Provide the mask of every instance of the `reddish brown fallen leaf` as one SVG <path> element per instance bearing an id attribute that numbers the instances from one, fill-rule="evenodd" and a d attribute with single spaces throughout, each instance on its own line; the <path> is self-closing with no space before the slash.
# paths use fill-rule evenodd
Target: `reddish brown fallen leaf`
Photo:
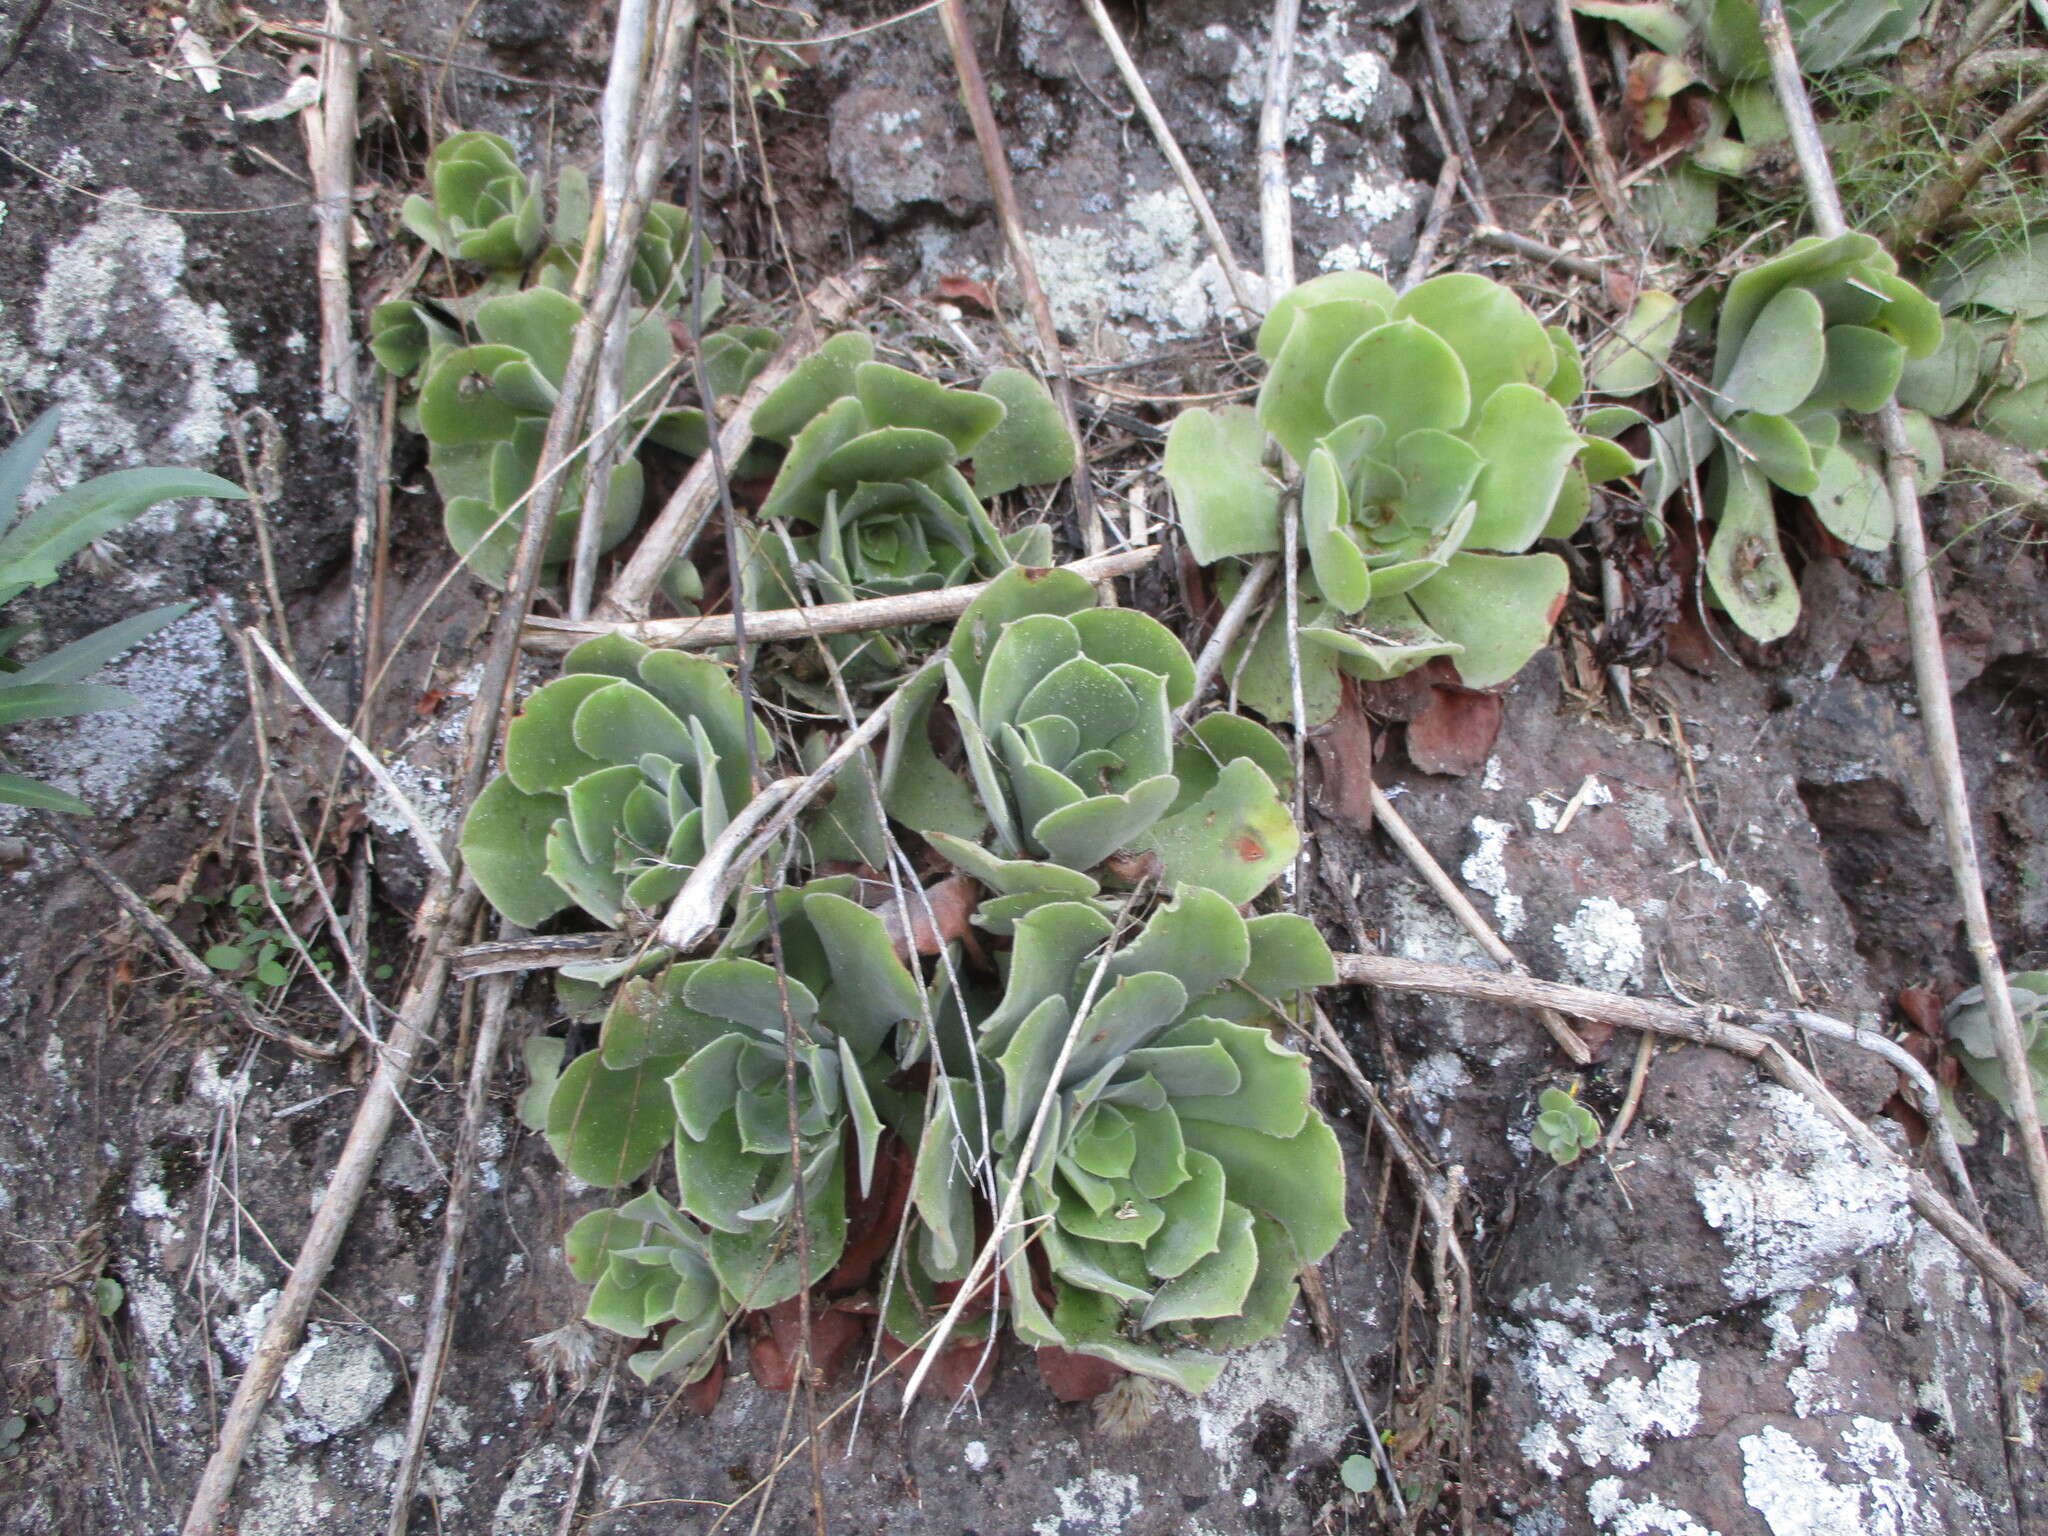
<path id="1" fill-rule="evenodd" d="M 932 1364 L 927 1380 L 933 1393 L 944 1402 L 954 1402 L 970 1391 L 977 1397 L 986 1395 L 993 1383 L 1001 1353 L 1000 1337 L 992 1349 L 984 1337 L 950 1342 Z M 884 1356 L 893 1364 L 907 1354 L 921 1357 L 924 1351 L 911 1351 L 892 1335 L 884 1333 L 881 1342 Z M 914 1359 L 904 1365 L 901 1373 L 906 1380 L 918 1363 Z"/>
<path id="2" fill-rule="evenodd" d="M 801 1343 L 800 1299 L 793 1297 L 772 1308 L 748 1314 L 747 1324 L 751 1347 L 751 1368 L 755 1381 L 765 1390 L 783 1392 L 795 1385 L 794 1361 Z M 810 1360 L 817 1380 L 828 1381 L 865 1330 L 864 1320 L 856 1312 L 812 1299 Z"/>
<path id="3" fill-rule="evenodd" d="M 941 300 L 977 307 L 985 313 L 993 314 L 997 306 L 986 282 L 957 274 L 949 274 L 940 276 L 935 285 L 934 296 Z"/>
<path id="4" fill-rule="evenodd" d="M 433 714 L 446 697 L 446 691 L 442 689 L 429 689 L 422 693 L 415 702 L 414 711 L 417 716 L 425 716 Z"/>
<path id="5" fill-rule="evenodd" d="M 825 1281 L 826 1292 L 836 1295 L 868 1284 L 877 1265 L 889 1251 L 900 1229 L 914 1174 L 914 1153 L 890 1131 L 878 1149 L 873 1183 L 867 1197 L 858 1196 L 855 1184 L 856 1170 L 853 1159 L 847 1159 L 849 1212 L 846 1244 L 839 1263 Z"/>
<path id="6" fill-rule="evenodd" d="M 1317 806 L 1331 819 L 1360 831 L 1369 831 L 1373 823 L 1372 768 L 1374 757 L 1374 732 L 1354 680 L 1344 677 L 1337 714 L 1308 738 L 1320 770 L 1321 788 Z"/>
<path id="7" fill-rule="evenodd" d="M 1459 685 L 1456 670 L 1447 658 L 1437 658 L 1412 671 L 1381 682 L 1350 682 L 1357 692 L 1360 702 L 1374 720 L 1382 722 L 1408 722 L 1433 702 L 1433 684 Z"/>
<path id="8" fill-rule="evenodd" d="M 1037 1363 L 1042 1377 L 1055 1398 L 1062 1402 L 1079 1402 L 1091 1400 L 1106 1391 L 1128 1373 L 1121 1367 L 1096 1357 L 1066 1350 L 1055 1346 L 1041 1346 L 1036 1351 Z"/>
<path id="9" fill-rule="evenodd" d="M 720 1400 L 727 1373 L 726 1358 L 722 1350 L 711 1369 L 704 1377 L 684 1390 L 680 1400 L 685 1411 L 701 1416 L 708 1416 Z"/>
<path id="10" fill-rule="evenodd" d="M 1938 1041 L 1943 1037 L 1942 1006 L 1939 994 L 1931 988 L 1919 987 L 1902 988 L 1898 996 L 1898 1004 L 1901 1011 L 1918 1030 Z"/>
<path id="11" fill-rule="evenodd" d="M 955 874 L 923 889 L 922 896 L 907 893 L 903 903 L 891 896 L 876 908 L 898 958 L 907 961 L 906 930 L 915 953 L 928 956 L 940 954 L 948 943 L 972 938 L 969 920 L 979 902 L 979 888 L 969 876 Z M 904 909 L 907 904 L 910 919 L 906 925 Z"/>
<path id="12" fill-rule="evenodd" d="M 1424 773 L 1464 776 L 1480 768 L 1491 754 L 1504 717 L 1504 700 L 1498 694 L 1438 685 L 1430 704 L 1407 726 L 1407 750 L 1412 763 Z"/>

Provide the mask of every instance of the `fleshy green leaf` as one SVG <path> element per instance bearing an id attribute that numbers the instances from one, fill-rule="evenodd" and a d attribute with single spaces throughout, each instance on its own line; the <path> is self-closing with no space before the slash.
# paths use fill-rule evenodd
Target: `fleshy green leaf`
<path id="1" fill-rule="evenodd" d="M 1179 413 L 1169 431 L 1162 473 L 1172 491 L 1184 535 L 1195 558 L 1205 565 L 1229 556 L 1276 552 L 1280 544 L 1278 509 L 1281 487 L 1263 466 L 1264 431 L 1255 412 L 1244 406 L 1225 406 L 1213 410 L 1199 407 Z"/>
<path id="2" fill-rule="evenodd" d="M 1009 368 L 994 370 L 981 384 L 980 391 L 1000 402 L 1007 412 L 973 449 L 974 490 L 981 498 L 991 498 L 1019 487 L 1055 483 L 1075 472 L 1076 449 L 1050 393 L 1036 377 L 1019 369 Z"/>

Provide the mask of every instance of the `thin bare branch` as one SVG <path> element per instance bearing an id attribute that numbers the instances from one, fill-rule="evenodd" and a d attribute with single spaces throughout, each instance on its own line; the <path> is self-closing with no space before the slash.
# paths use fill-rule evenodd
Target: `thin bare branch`
<path id="1" fill-rule="evenodd" d="M 1274 0 L 1268 43 L 1267 77 L 1257 142 L 1263 264 L 1268 293 L 1277 297 L 1296 285 L 1290 186 L 1286 161 L 1287 130 L 1291 110 L 1293 63 L 1300 12 L 1300 0 Z"/>
<path id="2" fill-rule="evenodd" d="M 1165 119 L 1102 0 L 1082 0 L 1138 108 L 1193 207 L 1238 306 L 1249 317 L 1255 317 L 1264 309 L 1234 254 L 1207 195 Z"/>
<path id="3" fill-rule="evenodd" d="M 747 614 L 744 626 L 750 643 L 765 643 L 940 622 L 958 617 L 989 585 L 982 581 L 928 592 Z M 735 644 L 735 626 L 730 614 L 633 622 L 561 620 L 543 617 L 528 618 L 523 641 L 530 652 L 564 654 L 586 639 L 617 632 L 653 647 L 684 649 L 718 648 Z M 1149 565 L 1159 552 L 1156 546 L 1087 558 L 1062 568 L 1099 583 Z"/>
<path id="4" fill-rule="evenodd" d="M 1553 0 L 1553 25 L 1573 86 L 1574 101 L 1589 154 L 1590 169 L 1595 189 L 1611 221 L 1630 244 L 1640 244 L 1640 233 L 1620 189 L 1619 174 L 1595 99 L 1578 38 L 1575 12 L 1570 0 Z"/>
<path id="5" fill-rule="evenodd" d="M 1246 567 L 1238 587 L 1196 659 L 1194 688 L 1188 702 L 1179 713 L 1178 724 L 1183 727 L 1192 721 L 1210 684 L 1219 672 L 1225 653 L 1241 632 L 1278 567 L 1278 556 L 1266 555 L 1259 558 Z"/>

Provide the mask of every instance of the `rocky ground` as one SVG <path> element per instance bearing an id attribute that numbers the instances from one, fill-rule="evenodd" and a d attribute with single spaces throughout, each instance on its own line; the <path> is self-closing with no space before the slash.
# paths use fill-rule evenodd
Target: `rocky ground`
<path id="1" fill-rule="evenodd" d="M 2048 1530 L 2038 1352 L 1883 1169 L 1744 1061 L 1693 1047 L 1659 1049 L 1632 1129 L 1616 1152 L 1559 1172 L 1526 1139 L 1537 1093 L 1567 1079 L 1532 1019 L 1490 1006 L 1337 994 L 1335 1019 L 1416 1142 L 1459 1177 L 1473 1291 L 1467 1371 L 1433 1371 L 1443 1289 L 1400 1175 L 1334 1078 L 1324 1097 L 1353 1156 L 1352 1231 L 1326 1268 L 1331 1334 L 1302 1317 L 1196 1401 L 1169 1394 L 1125 1424 L 1052 1400 L 1027 1359 L 1010 1358 L 980 1403 L 898 1417 L 893 1385 L 831 1427 L 823 1474 L 835 1532 L 1269 1533 L 1393 1529 L 1387 1505 L 1346 1495 L 1337 1464 L 1367 1444 L 1346 1369 L 1394 1442 L 1422 1527 L 1549 1536 L 1920 1536 Z M 1630 712 L 1607 694 L 1579 613 L 1510 688 L 1493 751 L 1463 777 L 1419 772 L 1400 743 L 1413 691 L 1374 698 L 1390 749 L 1371 771 L 1538 974 L 1626 992 L 1807 1007 L 1891 1028 L 1902 987 L 1955 991 L 1967 976 L 1888 565 L 1808 560 L 1805 626 L 1768 654 L 1673 645 L 1637 668 Z M 0 1466 L 0 1528 L 24 1532 L 172 1531 L 354 1110 L 361 1067 L 308 1061 L 207 1017 L 55 844 L 9 822 L 0 955 L 0 1225 L 6 1244 L 0 1407 L 26 1425 Z M 180 67 L 168 8 L 4 3 L 0 39 L 42 17 L 0 88 L 0 389 L 15 419 L 64 403 L 57 479 L 131 463 L 190 463 L 238 476 L 235 427 L 281 488 L 267 515 L 296 655 L 330 701 L 345 690 L 351 437 L 320 408 L 312 247 L 298 122 L 233 117 L 286 91 L 292 64 L 275 45 L 226 55 L 216 91 Z M 523 1076 L 514 1050 L 496 1077 L 458 1329 L 414 1529 L 513 1536 L 556 1532 L 573 1482 L 590 1532 L 698 1531 L 773 1468 L 790 1402 L 737 1375 L 708 1419 L 622 1384 L 582 1471 L 598 1388 L 527 1346 L 581 1310 L 556 1239 L 588 1204 L 511 1113 Z M 766 158 L 723 138 L 722 241 L 738 285 L 765 303 L 790 288 L 871 252 L 891 262 L 885 323 L 952 323 L 999 350 L 993 326 L 934 307 L 942 281 L 1006 281 L 981 169 L 930 14 L 819 48 L 770 119 Z M 1074 361 L 1100 365 L 1188 346 L 1162 393 L 1211 387 L 1199 346 L 1222 313 L 1222 276 L 1077 0 L 973 5 L 1040 269 Z M 471 1020 L 451 1007 L 446 1039 L 389 1151 L 244 1475 L 234 1527 L 246 1536 L 383 1531 L 438 1239 Z M 10 749 L 103 809 L 89 836 L 192 935 L 247 866 L 254 759 L 240 662 L 204 607 L 111 669 L 146 707 L 10 739 Z M 587 152 L 603 18 L 572 0 L 367 3 L 362 24 L 389 45 L 366 83 L 360 285 L 387 280 L 406 259 L 393 214 L 427 143 L 450 124 L 502 131 L 540 158 Z M 1955 692 L 2000 933 L 2014 965 L 2048 959 L 2048 786 L 2041 749 L 2048 634 L 2040 554 L 1970 493 L 1935 503 Z M 1301 271 L 1404 263 L 1436 176 L 1411 0 L 1335 0 L 1305 8 L 1290 161 Z M 447 564 L 418 449 L 400 437 L 385 640 L 395 658 L 375 736 L 410 794 L 441 813 L 487 605 L 461 578 L 401 637 Z M 1252 146 L 1263 85 L 1264 7 L 1156 0 L 1118 14 L 1239 250 L 1258 249 Z M 1502 206 L 1535 208 L 1575 174 L 1542 93 L 1560 86 L 1543 0 L 1448 0 L 1437 12 L 1462 102 Z M 248 508 L 186 504 L 114 536 L 92 570 L 19 604 L 55 639 L 177 595 L 252 617 L 264 582 Z M 1386 843 L 1356 822 L 1358 757 L 1333 750 L 1318 799 L 1333 943 L 1473 964 L 1480 953 Z M 2001 1125 L 1977 1103 L 1972 1166 L 1995 1234 L 2037 1274 L 2048 1268 Z M 369 828 L 383 952 L 395 959 L 423 876 L 389 806 L 332 807 Z M 271 769 L 317 811 L 333 759 L 311 724 L 280 711 Z M 1877 1118 L 1896 1084 L 1867 1057 L 1816 1042 L 1813 1056 L 1856 1111 Z M 1605 1041 L 1583 1092 L 1610 1119 L 1629 1084 L 1635 1039 Z M 1103 452 L 1157 430 L 1148 407 L 1091 393 Z M 784 1478 L 761 1530 L 811 1530 L 801 1463 Z M 286 7 L 191 9 L 215 49 Z M 821 6 L 826 32 L 883 19 L 892 5 Z M 515 1040 L 551 1024 L 550 998 L 534 987 L 514 1020 Z M 1148 576 L 1137 599 L 1164 611 L 1182 599 L 1173 577 Z M 110 1318 L 90 1304 L 98 1276 L 125 1288 Z M 323 1027 L 313 994 L 286 1010 L 311 1033 Z"/>

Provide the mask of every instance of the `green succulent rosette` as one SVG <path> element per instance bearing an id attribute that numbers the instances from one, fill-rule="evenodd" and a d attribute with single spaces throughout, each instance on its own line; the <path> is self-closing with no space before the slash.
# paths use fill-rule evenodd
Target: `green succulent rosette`
<path id="1" fill-rule="evenodd" d="M 2014 1118 L 2013 1096 L 1998 1053 L 1995 1033 L 1981 987 L 1972 987 L 1957 995 L 1945 1011 L 1944 1024 L 1950 1050 L 1977 1088 L 1999 1105 L 2008 1118 Z M 2039 1114 L 2048 1118 L 2048 1027 L 2048 972 L 2014 972 L 2005 977 L 2029 1070 L 2031 1088 Z"/>
<path id="2" fill-rule="evenodd" d="M 997 532 L 984 499 L 1021 486 L 1056 482 L 1074 471 L 1073 448 L 1044 385 L 1018 370 L 1000 370 L 975 391 L 952 388 L 873 359 L 873 344 L 864 332 L 847 332 L 830 339 L 762 402 L 753 421 L 758 437 L 788 447 L 761 509 L 766 531 L 757 542 L 750 578 L 756 602 L 787 607 L 795 601 L 799 577 L 827 602 L 931 590 L 994 574 L 1013 564 L 1046 564 L 1051 559 L 1050 531 L 1037 525 L 1006 537 Z"/>
<path id="3" fill-rule="evenodd" d="M 1261 325 L 1257 348 L 1269 367 L 1256 406 L 1185 410 L 1170 429 L 1164 467 L 1190 550 L 1204 565 L 1281 551 L 1283 482 L 1264 462 L 1269 433 L 1299 470 L 1300 537 L 1310 566 L 1301 618 L 1301 666 L 1310 726 L 1336 711 L 1338 671 L 1378 681 L 1447 655 L 1470 686 L 1488 687 L 1510 678 L 1545 643 L 1567 587 L 1567 569 L 1554 555 L 1525 553 L 1540 537 L 1568 537 L 1590 508 L 1590 483 L 1630 471 L 1635 461 L 1605 439 L 1581 434 L 1567 413 L 1584 386 L 1577 351 L 1562 328 L 1545 326 L 1508 289 L 1474 274 L 1445 274 L 1400 295 L 1372 274 L 1349 272 L 1317 277 L 1280 298 Z M 1270 719 L 1293 718 L 1285 625 L 1269 623 L 1241 643 L 1231 669 L 1244 700 Z"/>
<path id="4" fill-rule="evenodd" d="M 977 1249 L 976 1209 L 1001 1206 L 1020 1177 L 1019 1213 L 1001 1251 L 1002 1310 L 1020 1341 L 1086 1353 L 1199 1393 L 1215 1378 L 1224 1352 L 1274 1336 L 1284 1327 L 1300 1268 L 1325 1256 L 1345 1229 L 1343 1161 L 1334 1135 L 1311 1103 L 1309 1064 L 1269 1032 L 1298 991 L 1334 980 L 1331 957 L 1310 922 L 1286 913 L 1247 919 L 1216 892 L 1184 885 L 1131 942 L 1102 957 L 1113 923 L 1090 903 L 1050 902 L 1018 918 L 1005 991 L 968 1038 L 942 1031 L 941 1072 L 919 1150 L 911 1199 L 923 1226 L 916 1249 L 919 1273 L 939 1281 L 963 1279 Z M 973 1176 L 977 1163 L 995 1168 L 994 1186 L 984 1191 Z"/>
<path id="5" fill-rule="evenodd" d="M 889 813 L 924 835 L 955 865 L 1007 896 L 1076 894 L 1073 872 L 1093 871 L 1119 855 L 1157 855 L 1165 881 L 1203 884 L 1242 905 L 1268 886 L 1298 850 L 1300 835 L 1280 795 L 1290 776 L 1288 753 L 1261 726 L 1233 716 L 1212 716 L 1175 745 L 1173 716 L 1194 694 L 1194 665 L 1177 638 L 1156 620 L 1133 610 L 1099 608 L 1093 587 L 1073 572 L 1013 570 L 994 580 L 957 621 L 942 671 L 924 674 L 899 703 L 881 773 Z M 968 765 L 965 781 L 937 761 L 928 730 L 941 691 Z"/>
<path id="6" fill-rule="evenodd" d="M 1940 418 L 1965 413 L 1985 430 L 2035 454 L 2048 453 L 2048 242 L 2048 224 L 2036 224 L 2018 231 L 1998 230 L 1969 237 L 1936 259 L 1926 275 L 1930 294 L 1940 302 L 1944 315 L 1941 344 L 1931 356 L 1908 362 L 1897 393 L 1901 403 Z"/>
<path id="7" fill-rule="evenodd" d="M 678 1372 L 684 1386 L 710 1373 L 736 1303 L 712 1270 L 705 1233 L 655 1191 L 647 1191 L 618 1207 L 589 1212 L 564 1237 L 565 1256 L 573 1276 L 592 1290 L 584 1314 L 586 1321 L 622 1337 L 637 1340 L 659 1335 L 651 1347 L 630 1355 L 627 1365 L 645 1385 Z"/>
<path id="8" fill-rule="evenodd" d="M 425 171 L 431 195 L 410 195 L 402 206 L 401 217 L 408 228 L 440 255 L 501 270 L 521 267 L 538 253 L 545 235 L 543 200 L 537 178 L 522 171 L 512 145 L 500 136 L 482 132 L 461 132 L 448 137 L 430 153 Z"/>
<path id="9" fill-rule="evenodd" d="M 1652 461 L 1643 481 L 1644 502 L 1653 512 L 1704 468 L 1706 512 L 1715 525 L 1704 556 L 1710 591 L 1738 627 L 1761 642 L 1780 639 L 1794 627 L 1801 611 L 1798 590 L 1778 538 L 1772 486 L 1808 500 L 1825 528 L 1855 548 L 1884 549 L 1893 540 L 1893 513 L 1877 450 L 1844 417 L 1881 410 L 1892 399 L 1908 360 L 1932 357 L 1944 340 L 1937 306 L 1897 271 L 1896 262 L 1872 236 L 1847 231 L 1831 238 L 1809 237 L 1731 280 L 1719 306 L 1711 394 L 1651 428 Z M 1921 474 L 1927 489 L 1941 477 L 1939 449 L 1924 418 L 1909 419 L 1909 428 L 1923 445 Z"/>
<path id="10" fill-rule="evenodd" d="M 486 897 L 505 919 L 531 929 L 573 906 L 611 928 L 621 925 L 629 912 L 656 913 L 673 899 L 710 844 L 751 796 L 747 734 L 752 729 L 757 760 L 771 759 L 774 745 L 764 726 L 752 721 L 725 670 L 714 662 L 657 649 L 614 635 L 586 642 L 568 654 L 560 677 L 535 692 L 508 730 L 504 771 L 485 786 L 465 820 L 460 842 L 466 865 Z"/>

